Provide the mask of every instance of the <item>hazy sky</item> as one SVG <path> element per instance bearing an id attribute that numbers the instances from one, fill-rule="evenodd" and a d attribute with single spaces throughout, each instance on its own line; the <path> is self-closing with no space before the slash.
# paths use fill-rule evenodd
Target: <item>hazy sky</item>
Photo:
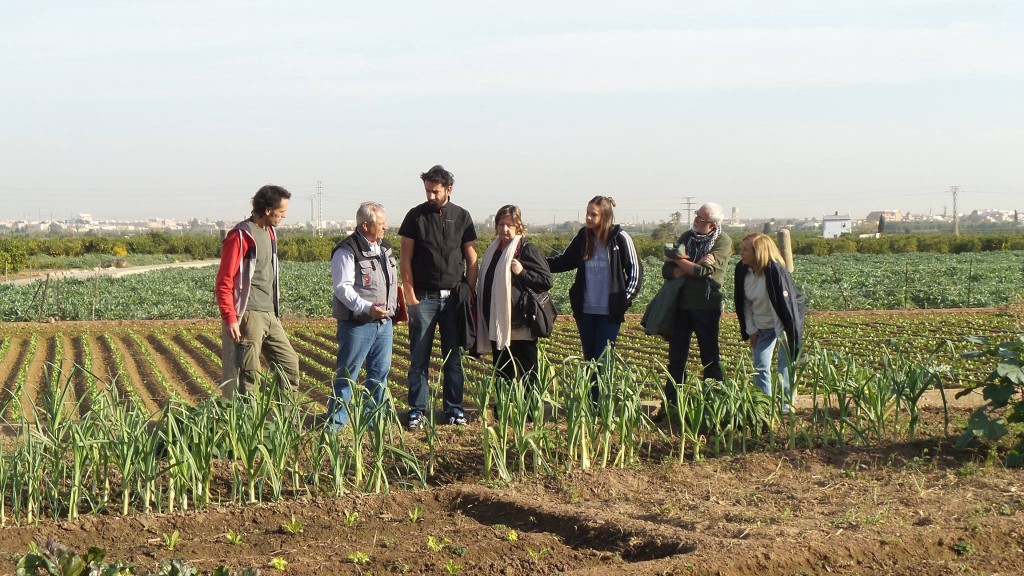
<path id="1" fill-rule="evenodd" d="M 289 222 L 309 220 L 311 195 L 322 180 L 324 218 L 349 220 L 362 200 L 382 201 L 395 228 L 408 208 L 424 200 L 419 173 L 440 162 L 457 176 L 453 199 L 481 219 L 504 203 L 520 204 L 527 222 L 575 220 L 596 193 L 615 197 L 619 221 L 661 220 L 682 207 L 683 196 L 739 208 L 742 217 L 816 216 L 837 211 L 859 217 L 877 209 L 940 213 L 952 208 L 951 185 L 961 185 L 959 208 L 1024 209 L 1024 2 L 1017 0 L 606 1 L 602 0 L 376 2 L 214 1 L 121 2 L 0 0 L 0 219 L 66 217 L 84 211 L 101 220 L 152 217 L 238 220 L 248 214 L 248 200 L 263 183 L 278 183 L 293 192 Z"/>

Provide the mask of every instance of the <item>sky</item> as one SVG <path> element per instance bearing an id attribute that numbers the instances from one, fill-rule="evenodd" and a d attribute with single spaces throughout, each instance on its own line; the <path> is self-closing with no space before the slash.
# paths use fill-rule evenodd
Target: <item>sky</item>
<path id="1" fill-rule="evenodd" d="M 286 224 L 310 220 L 318 183 L 324 220 L 351 219 L 362 200 L 384 203 L 390 225 L 397 228 L 407 210 L 425 199 L 419 173 L 441 163 L 456 175 L 452 199 L 481 220 L 505 203 L 519 205 L 528 224 L 579 220 L 593 195 L 612 196 L 619 222 L 659 221 L 711 200 L 744 218 L 819 217 L 837 212 L 859 218 L 876 209 L 940 214 L 952 210 L 951 186 L 959 186 L 958 209 L 1024 209 L 1024 3 L 1017 0 L 668 0 L 377 1 L 1 1 L 0 15 L 0 219 L 66 219 L 87 212 L 98 220 L 160 218 L 238 221 L 248 215 L 251 195 L 266 182 L 284 186 L 293 193 Z"/>

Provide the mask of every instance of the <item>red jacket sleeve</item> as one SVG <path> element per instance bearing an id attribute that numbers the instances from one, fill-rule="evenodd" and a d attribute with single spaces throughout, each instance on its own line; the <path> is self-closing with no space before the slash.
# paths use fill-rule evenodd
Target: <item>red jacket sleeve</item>
<path id="1" fill-rule="evenodd" d="M 222 320 L 226 324 L 231 324 L 238 321 L 234 299 L 236 277 L 239 273 L 240 262 L 242 257 L 241 234 L 238 230 L 232 230 L 227 235 L 222 244 L 220 265 L 216 276 L 214 290 L 215 298 Z"/>

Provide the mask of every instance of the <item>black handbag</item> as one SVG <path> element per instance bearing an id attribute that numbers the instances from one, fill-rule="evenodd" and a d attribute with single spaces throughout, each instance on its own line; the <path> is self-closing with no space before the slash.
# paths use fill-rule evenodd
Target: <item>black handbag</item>
<path id="1" fill-rule="evenodd" d="M 536 292 L 520 285 L 520 293 L 518 301 L 518 307 L 520 311 L 522 324 L 528 327 L 534 337 L 547 337 L 551 336 L 558 313 L 548 292 Z"/>

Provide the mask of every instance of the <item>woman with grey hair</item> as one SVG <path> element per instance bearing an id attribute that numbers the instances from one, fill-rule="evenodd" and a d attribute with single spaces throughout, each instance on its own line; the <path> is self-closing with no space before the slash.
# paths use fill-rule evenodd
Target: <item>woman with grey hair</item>
<path id="1" fill-rule="evenodd" d="M 722 380 L 719 344 L 719 331 L 723 305 L 722 287 L 727 263 L 732 251 L 731 238 L 720 229 L 724 210 L 717 203 L 706 203 L 696 211 L 691 229 L 682 234 L 676 244 L 681 258 L 667 258 L 662 270 L 665 281 L 685 276 L 686 280 L 680 291 L 672 333 L 669 339 L 668 371 L 670 378 L 665 384 L 666 410 L 677 402 L 677 387 L 685 381 L 686 367 L 692 334 L 696 334 L 703 370 L 702 377 Z"/>

